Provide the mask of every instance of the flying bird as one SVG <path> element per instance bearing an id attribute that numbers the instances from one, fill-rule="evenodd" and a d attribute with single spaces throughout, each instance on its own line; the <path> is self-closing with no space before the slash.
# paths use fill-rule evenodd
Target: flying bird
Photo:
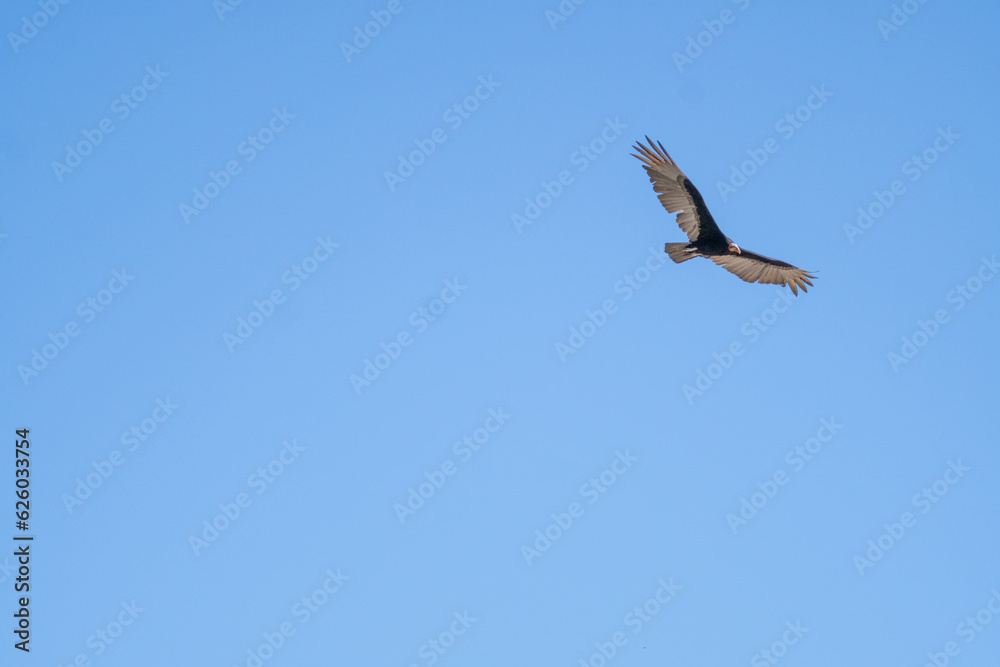
<path id="1" fill-rule="evenodd" d="M 668 213 L 678 213 L 676 221 L 691 243 L 665 243 L 665 251 L 676 264 L 696 257 L 706 257 L 745 281 L 789 286 L 795 295 L 800 287 L 804 293 L 816 276 L 787 263 L 744 250 L 720 231 L 698 190 L 679 168 L 659 142 L 655 144 L 647 137 L 648 147 L 639 142 L 634 148 L 641 154 L 633 156 L 642 161 L 660 201 Z"/>

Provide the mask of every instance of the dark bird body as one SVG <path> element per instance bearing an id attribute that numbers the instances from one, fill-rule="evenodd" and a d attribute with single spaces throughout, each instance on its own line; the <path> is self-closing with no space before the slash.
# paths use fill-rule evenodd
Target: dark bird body
<path id="1" fill-rule="evenodd" d="M 695 257 L 706 257 L 747 282 L 756 282 L 789 286 L 796 295 L 799 287 L 805 292 L 815 276 L 790 264 L 741 249 L 719 229 L 698 190 L 677 166 L 661 144 L 655 144 L 646 136 L 649 147 L 640 142 L 634 147 L 640 154 L 634 156 L 641 160 L 664 208 L 670 213 L 678 213 L 676 222 L 689 238 L 690 243 L 665 243 L 665 251 L 674 262 L 679 263 Z"/>

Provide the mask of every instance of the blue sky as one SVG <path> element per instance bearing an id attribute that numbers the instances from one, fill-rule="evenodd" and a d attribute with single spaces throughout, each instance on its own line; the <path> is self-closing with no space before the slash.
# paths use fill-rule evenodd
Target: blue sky
<path id="1" fill-rule="evenodd" d="M 455 2 L 271 3 L 184 2 L 161 6 L 17 1 L 4 8 L 0 139 L 2 266 L 7 297 L 2 392 L 4 429 L 30 428 L 30 529 L 14 528 L 15 460 L 4 467 L 5 539 L 30 533 L 30 654 L 14 648 L 16 558 L 0 556 L 5 664 L 84 665 L 695 665 L 993 665 L 1000 650 L 1000 543 L 991 509 L 997 507 L 997 250 L 997 8 L 989 3 L 765 3 L 754 0 L 641 4 L 542 2 L 481 6 Z M 708 261 L 664 262 L 663 243 L 685 238 L 658 201 L 630 146 L 646 135 L 661 141 L 701 192 L 723 230 L 744 248 L 786 260 L 818 275 L 808 294 L 743 282 Z"/>

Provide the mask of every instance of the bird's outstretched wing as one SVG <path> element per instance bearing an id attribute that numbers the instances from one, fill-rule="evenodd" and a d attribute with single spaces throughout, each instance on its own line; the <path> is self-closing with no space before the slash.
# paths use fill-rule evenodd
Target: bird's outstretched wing
<path id="1" fill-rule="evenodd" d="M 679 213 L 675 221 L 692 242 L 700 239 L 704 241 L 714 237 L 721 243 L 725 238 L 709 212 L 700 193 L 674 162 L 661 144 L 652 142 L 647 135 L 648 147 L 639 142 L 633 148 L 640 153 L 632 155 L 642 161 L 660 201 L 668 213 Z"/>
<path id="2" fill-rule="evenodd" d="M 769 284 L 788 285 L 796 296 L 798 287 L 807 292 L 806 284 L 812 286 L 811 279 L 816 277 L 808 272 L 789 264 L 748 251 L 742 250 L 740 254 L 732 254 L 712 255 L 708 256 L 711 260 L 750 284 L 756 282 Z"/>

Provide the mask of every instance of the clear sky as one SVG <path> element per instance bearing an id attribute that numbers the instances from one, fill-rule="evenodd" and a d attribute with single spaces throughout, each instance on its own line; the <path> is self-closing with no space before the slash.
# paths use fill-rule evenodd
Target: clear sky
<path id="1" fill-rule="evenodd" d="M 490 3 L 392 1 L 294 4 L 199 0 L 157 5 L 15 0 L 3 8 L 0 264 L 6 291 L 0 395 L 7 438 L 30 428 L 30 527 L 15 528 L 15 458 L 3 463 L 0 592 L 3 665 L 695 665 L 995 665 L 1000 649 L 998 390 L 997 66 L 995 2 L 868 2 Z M 662 142 L 700 191 L 722 229 L 742 247 L 793 263 L 818 275 L 808 294 L 744 282 L 704 259 L 673 265 L 662 246 L 685 237 L 659 203 L 630 145 L 647 135 Z M 28 656 L 13 647 L 18 598 L 14 536 L 31 536 Z"/>

